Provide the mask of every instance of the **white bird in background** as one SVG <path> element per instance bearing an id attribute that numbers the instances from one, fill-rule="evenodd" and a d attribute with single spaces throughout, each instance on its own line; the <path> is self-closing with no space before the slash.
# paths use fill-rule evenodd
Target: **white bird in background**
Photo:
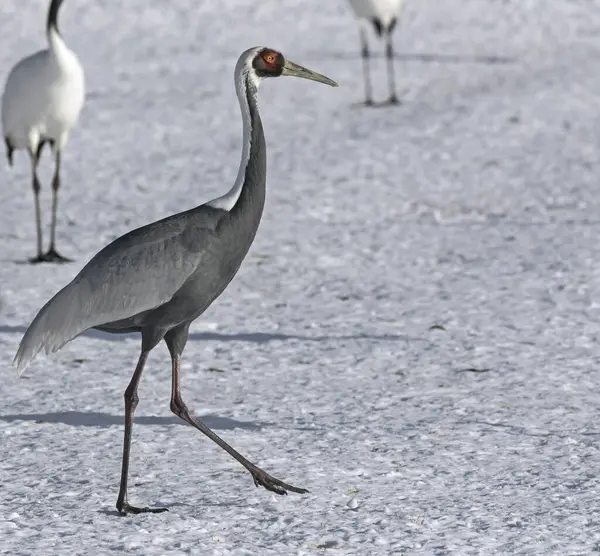
<path id="1" fill-rule="evenodd" d="M 367 29 L 369 24 L 373 25 L 377 35 L 385 40 L 385 50 L 387 61 L 389 92 L 388 104 L 400 104 L 396 92 L 393 58 L 392 34 L 403 6 L 403 0 L 348 0 L 359 21 L 360 27 L 361 53 L 363 60 L 363 64 L 365 88 L 365 105 L 373 105 L 372 90 L 369 69 L 369 59 L 370 55 L 367 37 Z"/>
<path id="2" fill-rule="evenodd" d="M 57 203 L 60 180 L 61 153 L 67 143 L 70 130 L 76 123 L 84 102 L 85 91 L 83 70 L 76 56 L 66 45 L 58 30 L 57 19 L 63 0 L 51 0 L 47 20 L 47 36 L 49 47 L 23 59 L 14 66 L 7 79 L 2 100 L 2 126 L 9 164 L 13 165 L 13 150 L 26 149 L 30 157 L 32 169 L 32 184 L 34 193 L 37 236 L 37 257 L 29 260 L 34 263 L 45 262 L 64 262 L 68 260 L 56 251 L 55 240 Z M 50 249 L 43 255 L 39 193 L 40 185 L 37 175 L 37 166 L 45 143 L 50 143 L 55 155 L 55 171 L 52 181 L 53 194 Z"/>

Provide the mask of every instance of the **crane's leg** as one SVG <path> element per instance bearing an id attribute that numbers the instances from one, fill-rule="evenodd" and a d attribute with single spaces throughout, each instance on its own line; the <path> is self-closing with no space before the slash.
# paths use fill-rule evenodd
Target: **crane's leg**
<path id="1" fill-rule="evenodd" d="M 60 178 L 61 154 L 60 148 L 56 147 L 55 152 L 55 171 L 52 182 L 52 211 L 51 234 L 50 246 L 48 251 L 45 255 L 45 259 L 49 262 L 70 262 L 71 260 L 61 255 L 57 252 L 55 247 L 56 239 L 56 224 L 58 200 L 58 193 L 61 185 Z"/>
<path id="2" fill-rule="evenodd" d="M 41 188 L 37 173 L 37 169 L 44 141 L 40 141 L 35 151 L 29 150 L 32 169 L 32 186 L 34 194 L 36 228 L 37 240 L 37 257 L 29 259 L 31 263 L 40 263 L 46 261 L 42 252 L 42 241 L 41 218 L 40 201 L 39 197 Z"/>
<path id="3" fill-rule="evenodd" d="M 361 27 L 360 31 L 361 49 L 361 54 L 363 62 L 363 71 L 365 91 L 365 105 L 369 106 L 373 106 L 371 78 L 370 80 L 369 59 L 370 55 L 367 38 L 365 29 Z"/>
<path id="4" fill-rule="evenodd" d="M 138 385 L 150 350 L 143 348 L 133 375 L 124 395 L 125 403 L 125 420 L 124 441 L 120 487 L 116 507 L 120 514 L 125 515 L 129 513 L 135 514 L 148 512 L 155 513 L 166 511 L 166 508 L 151 508 L 145 507 L 141 508 L 132 506 L 127 502 L 127 489 L 129 462 L 131 441 L 133 416 L 139 400 L 137 392 Z"/>
<path id="5" fill-rule="evenodd" d="M 268 490 L 284 496 L 289 491 L 302 494 L 309 492 L 305 489 L 292 486 L 271 476 L 245 458 L 223 440 L 207 426 L 191 414 L 181 397 L 180 388 L 180 355 L 187 340 L 188 325 L 173 330 L 164 337 L 172 357 L 172 391 L 170 407 L 175 414 L 207 436 L 245 467 L 251 474 L 256 486 L 262 486 Z"/>
<path id="6" fill-rule="evenodd" d="M 387 66 L 389 93 L 388 104 L 396 105 L 400 103 L 396 91 L 396 86 L 394 68 L 394 57 L 392 37 L 392 32 L 395 25 L 395 19 L 385 33 Z"/>

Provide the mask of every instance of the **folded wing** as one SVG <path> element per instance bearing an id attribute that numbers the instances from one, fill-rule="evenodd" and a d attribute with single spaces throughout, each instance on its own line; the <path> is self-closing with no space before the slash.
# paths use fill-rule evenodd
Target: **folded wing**
<path id="1" fill-rule="evenodd" d="M 58 350 L 66 343 L 90 328 L 130 317 L 157 307 L 170 300 L 192 274 L 201 262 L 207 245 L 211 242 L 218 241 L 211 226 L 202 228 L 190 228 L 183 218 L 172 217 L 139 229 L 120 237 L 97 254 L 68 285 L 56 294 L 39 312 L 27 330 L 19 346 L 14 362 L 20 374 L 32 359 L 42 350 L 47 354 Z"/>

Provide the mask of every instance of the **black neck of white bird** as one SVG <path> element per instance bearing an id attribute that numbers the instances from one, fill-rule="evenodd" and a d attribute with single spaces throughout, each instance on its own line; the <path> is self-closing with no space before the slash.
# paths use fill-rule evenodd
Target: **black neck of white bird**
<path id="1" fill-rule="evenodd" d="M 58 27 L 58 14 L 61 6 L 64 0 L 51 0 L 48 12 L 47 23 L 47 31 L 48 35 L 53 33 L 60 34 Z"/>

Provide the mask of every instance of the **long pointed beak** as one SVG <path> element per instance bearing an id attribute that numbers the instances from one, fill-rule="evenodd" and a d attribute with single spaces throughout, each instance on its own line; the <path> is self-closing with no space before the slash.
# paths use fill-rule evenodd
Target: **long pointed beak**
<path id="1" fill-rule="evenodd" d="M 338 87 L 337 83 L 323 75 L 298 65 L 288 60 L 285 60 L 283 70 L 281 75 L 288 76 L 293 76 L 315 81 L 329 85 L 333 87 Z"/>

